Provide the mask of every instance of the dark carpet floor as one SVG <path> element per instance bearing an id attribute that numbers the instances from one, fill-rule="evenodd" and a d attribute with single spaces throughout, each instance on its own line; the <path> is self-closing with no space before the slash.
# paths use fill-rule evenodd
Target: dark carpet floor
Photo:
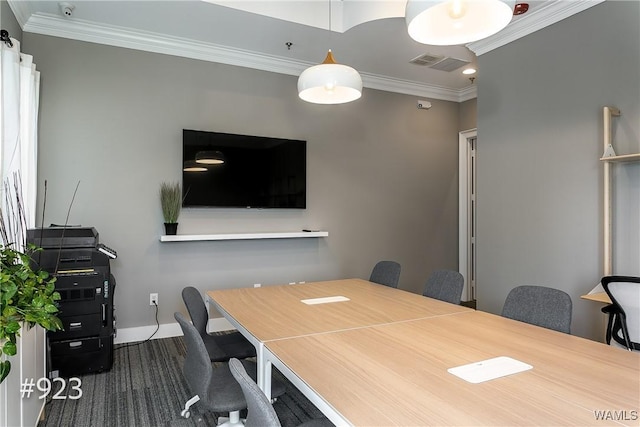
<path id="1" fill-rule="evenodd" d="M 186 351 L 182 336 L 149 341 L 139 345 L 120 345 L 115 347 L 113 368 L 108 372 L 80 376 L 82 395 L 80 399 L 50 400 L 45 407 L 45 418 L 39 422 L 38 427 L 83 426 L 143 427 L 176 426 L 216 426 L 217 415 L 226 416 L 228 414 L 216 414 L 202 411 L 197 403 L 190 408 L 191 418 L 185 419 L 179 415 L 186 401 L 192 396 L 181 372 Z M 276 370 L 273 374 L 287 384 L 287 392 L 273 404 L 283 427 L 296 426 L 305 421 L 322 416 L 321 412 L 312 404 Z M 240 416 L 247 415 L 244 410 Z"/>

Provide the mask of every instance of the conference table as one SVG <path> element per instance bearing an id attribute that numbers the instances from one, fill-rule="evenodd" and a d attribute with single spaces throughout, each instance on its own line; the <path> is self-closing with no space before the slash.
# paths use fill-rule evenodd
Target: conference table
<path id="1" fill-rule="evenodd" d="M 639 425 L 640 387 L 640 354 L 609 347 L 603 344 L 357 279 L 302 284 L 209 291 L 208 295 L 221 313 L 258 348 L 258 383 L 268 396 L 270 388 L 271 367 L 275 366 L 336 425 L 386 426 L 461 425 Z M 483 363 L 504 356 L 530 367 L 520 372 L 474 383 L 451 373 L 450 369 L 463 366 L 482 367 Z"/>
<path id="2" fill-rule="evenodd" d="M 265 343 L 276 340 L 289 339 L 307 335 L 345 330 L 461 312 L 471 311 L 471 309 L 442 302 L 359 279 L 339 280 L 254 288 L 243 288 L 209 291 L 207 295 L 218 311 L 257 348 L 258 385 L 268 393 L 270 389 L 264 385 L 265 376 L 269 382 L 271 376 L 264 370 L 270 367 L 265 361 L 263 354 Z M 342 297 L 348 301 L 333 301 L 325 298 Z"/>

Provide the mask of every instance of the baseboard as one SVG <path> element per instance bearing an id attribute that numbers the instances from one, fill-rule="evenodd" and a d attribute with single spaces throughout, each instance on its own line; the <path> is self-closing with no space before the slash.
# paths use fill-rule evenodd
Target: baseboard
<path id="1" fill-rule="evenodd" d="M 178 323 L 161 324 L 159 327 L 156 325 L 126 328 L 118 328 L 114 341 L 115 344 L 137 342 L 146 340 L 158 329 L 157 333 L 150 339 L 158 339 L 179 336 L 183 335 L 182 331 Z M 216 332 L 236 329 L 226 319 L 222 318 L 209 319 L 208 328 L 208 332 Z"/>

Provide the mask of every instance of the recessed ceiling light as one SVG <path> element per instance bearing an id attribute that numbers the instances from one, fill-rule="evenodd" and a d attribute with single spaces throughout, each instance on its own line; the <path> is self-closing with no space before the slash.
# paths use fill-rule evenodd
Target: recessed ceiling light
<path id="1" fill-rule="evenodd" d="M 468 68 L 464 70 L 463 69 L 463 74 L 467 75 L 474 74 L 476 73 L 476 69 L 472 68 Z"/>

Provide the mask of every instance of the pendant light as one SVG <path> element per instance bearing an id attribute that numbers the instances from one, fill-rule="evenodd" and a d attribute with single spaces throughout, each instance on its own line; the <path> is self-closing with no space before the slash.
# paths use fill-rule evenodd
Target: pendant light
<path id="1" fill-rule="evenodd" d="M 183 171 L 188 172 L 206 172 L 208 169 L 204 166 L 201 164 L 196 163 L 195 160 L 187 160 L 186 162 L 185 160 L 183 167 Z"/>
<path id="2" fill-rule="evenodd" d="M 515 0 L 407 0 L 405 16 L 409 35 L 418 42 L 431 45 L 456 45 L 470 43 L 490 36 L 498 32 L 508 25 L 513 15 Z"/>
<path id="3" fill-rule="evenodd" d="M 195 160 L 197 164 L 213 165 L 224 164 L 225 160 L 223 153 L 219 151 L 200 151 L 196 153 Z"/>
<path id="4" fill-rule="evenodd" d="M 360 98 L 362 93 L 362 79 L 358 72 L 353 68 L 336 62 L 330 48 L 326 57 L 321 64 L 310 67 L 303 71 L 298 80 L 298 87 L 299 97 L 306 102 L 321 104 L 340 104 L 354 101 Z M 331 0 L 329 0 L 329 30 L 331 33 Z"/>

